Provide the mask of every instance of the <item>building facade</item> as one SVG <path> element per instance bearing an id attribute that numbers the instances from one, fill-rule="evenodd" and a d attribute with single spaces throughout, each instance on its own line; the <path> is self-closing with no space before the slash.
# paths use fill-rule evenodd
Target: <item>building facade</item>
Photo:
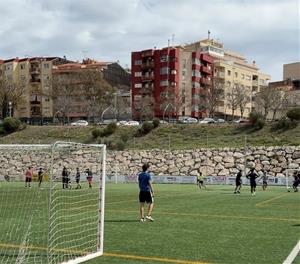
<path id="1" fill-rule="evenodd" d="M 28 123 L 38 123 L 51 122 L 53 114 L 53 102 L 50 95 L 51 88 L 52 70 L 53 65 L 54 65 L 66 62 L 66 59 L 55 57 L 36 57 L 32 58 L 24 58 L 22 59 L 16 58 L 4 60 L 0 66 L 0 79 L 2 82 L 2 92 L 3 90 L 1 105 L 4 110 L 2 113 L 2 118 L 10 115 L 20 119 L 21 120 Z M 5 113 L 5 109 L 9 109 L 9 113 Z M 5 105 L 9 104 L 8 107 Z"/>
<path id="2" fill-rule="evenodd" d="M 288 80 L 286 79 L 295 80 L 300 80 L 300 62 L 296 62 L 294 63 L 284 64 L 283 67 L 283 80 Z"/>
<path id="3" fill-rule="evenodd" d="M 169 48 L 142 50 L 144 51 L 133 52 L 131 57 L 132 65 L 131 71 L 132 81 L 132 114 L 134 119 L 146 119 L 156 117 L 163 118 L 167 115 L 176 118 L 183 116 L 201 117 L 203 113 L 199 109 L 198 104 L 201 91 L 206 86 L 210 85 L 213 72 L 212 65 L 213 61 L 211 56 L 203 54 L 199 52 L 192 52 L 186 51 L 184 47 L 167 47 Z"/>
<path id="4" fill-rule="evenodd" d="M 235 118 L 231 117 L 233 112 L 235 117 L 239 117 L 243 114 L 243 118 L 249 116 L 249 113 L 254 110 L 253 98 L 256 93 L 260 91 L 261 87 L 267 86 L 271 76 L 260 72 L 255 62 L 248 63 L 245 57 L 235 52 L 224 49 L 224 45 L 218 41 L 211 39 L 199 41 L 185 46 L 187 50 L 200 52 L 203 54 L 207 54 L 213 57 L 214 65 L 214 79 L 222 84 L 224 92 L 223 93 L 223 97 L 219 99 L 216 115 L 227 117 Z M 244 104 L 242 113 L 237 102 L 243 99 Z M 240 95 L 243 91 L 243 97 L 238 95 L 238 92 Z"/>

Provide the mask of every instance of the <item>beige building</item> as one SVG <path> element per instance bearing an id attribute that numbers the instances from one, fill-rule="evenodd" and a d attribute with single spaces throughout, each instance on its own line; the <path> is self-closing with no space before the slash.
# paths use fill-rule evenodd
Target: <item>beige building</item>
<path id="1" fill-rule="evenodd" d="M 52 70 L 53 64 L 58 64 L 67 60 L 56 57 L 37 57 L 35 58 L 26 58 L 22 59 L 16 58 L 5 60 L 0 65 L 0 79 L 4 86 L 2 88 L 6 90 L 5 95 L 5 99 L 2 98 L 2 109 L 9 109 L 9 111 L 5 111 L 2 113 L 2 117 L 9 116 L 10 114 L 17 118 L 30 123 L 40 123 L 52 121 L 53 109 L 53 103 L 50 97 Z M 5 105 L 10 104 L 8 107 Z"/>
<path id="2" fill-rule="evenodd" d="M 214 78 L 223 84 L 224 90 L 223 98 L 220 98 L 216 113 L 220 116 L 231 116 L 234 108 L 234 116 L 238 117 L 242 116 L 240 107 L 235 102 L 236 98 L 241 91 L 244 91 L 244 109 L 243 116 L 245 117 L 249 116 L 249 113 L 254 110 L 254 106 L 252 102 L 252 99 L 255 93 L 259 92 L 261 87 L 266 86 L 271 78 L 270 75 L 259 72 L 259 69 L 254 60 L 252 63 L 248 63 L 245 57 L 233 51 L 225 50 L 223 44 L 212 39 L 208 39 L 200 41 L 184 46 L 191 51 L 199 51 L 202 53 L 208 54 L 214 58 Z"/>
<path id="3" fill-rule="evenodd" d="M 284 64 L 283 67 L 283 80 L 291 79 L 292 80 L 300 80 L 300 62 L 296 62 L 294 63 Z"/>

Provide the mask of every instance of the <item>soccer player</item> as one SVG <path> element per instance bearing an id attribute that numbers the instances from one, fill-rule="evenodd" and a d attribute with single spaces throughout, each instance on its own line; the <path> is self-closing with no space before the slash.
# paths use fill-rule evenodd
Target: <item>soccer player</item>
<path id="1" fill-rule="evenodd" d="M 154 191 L 152 183 L 152 179 L 150 174 L 148 171 L 149 165 L 147 164 L 143 164 L 142 168 L 142 172 L 138 175 L 139 188 L 140 192 L 139 192 L 140 212 L 140 220 L 141 222 L 145 222 L 147 220 L 153 222 L 154 220 L 151 215 L 154 205 L 154 198 L 153 200 L 154 195 Z M 145 201 L 148 205 L 148 210 L 147 215 L 148 216 L 144 217 L 144 211 Z"/>
<path id="2" fill-rule="evenodd" d="M 41 168 L 39 168 L 38 175 L 38 182 L 39 182 L 38 186 L 41 187 L 41 184 L 43 180 L 43 169 Z"/>
<path id="3" fill-rule="evenodd" d="M 294 192 L 298 192 L 298 186 L 300 182 L 300 172 L 297 173 L 297 171 L 294 172 L 294 177 L 293 186 Z"/>
<path id="4" fill-rule="evenodd" d="M 63 189 L 68 188 L 68 172 L 66 167 L 64 165 L 62 172 L 62 187 Z"/>
<path id="5" fill-rule="evenodd" d="M 89 183 L 89 188 L 92 188 L 92 177 L 93 179 L 92 171 L 88 168 L 89 169 L 86 169 L 87 177 L 88 185 Z"/>
<path id="6" fill-rule="evenodd" d="M 77 186 L 76 185 L 76 189 L 80 189 L 79 188 L 81 189 L 80 180 L 80 172 L 78 167 L 77 166 L 76 171 L 75 178 Z"/>
<path id="7" fill-rule="evenodd" d="M 240 194 L 240 192 L 242 185 L 242 178 L 241 180 L 242 174 L 242 170 L 239 170 L 239 171 L 236 176 L 236 185 L 235 189 L 234 194 Z"/>
<path id="8" fill-rule="evenodd" d="M 259 177 L 255 171 L 255 170 L 256 169 L 252 168 L 249 173 L 248 173 L 246 177 L 249 179 L 250 179 L 251 193 L 252 196 L 255 196 L 256 186 L 256 178 L 258 178 Z"/>
<path id="9" fill-rule="evenodd" d="M 268 184 L 268 176 L 266 171 L 264 170 L 262 170 L 262 172 L 263 174 L 261 178 L 262 178 L 263 182 L 262 188 L 264 192 L 267 188 Z"/>
<path id="10" fill-rule="evenodd" d="M 204 177 L 201 171 L 200 172 L 200 168 L 199 171 L 198 169 L 199 173 L 197 177 L 197 183 L 200 189 L 202 188 L 202 187 L 206 189 L 206 186 L 204 184 Z"/>
<path id="11" fill-rule="evenodd" d="M 31 188 L 31 187 L 30 183 L 31 184 L 33 172 L 32 171 L 32 167 L 29 166 L 25 173 L 25 187 L 29 186 L 27 187 Z"/>

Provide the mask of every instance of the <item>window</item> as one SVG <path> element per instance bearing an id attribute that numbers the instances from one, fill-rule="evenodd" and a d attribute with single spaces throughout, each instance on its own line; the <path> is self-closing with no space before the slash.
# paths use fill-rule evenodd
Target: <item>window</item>
<path id="1" fill-rule="evenodd" d="M 227 70 L 227 75 L 230 76 L 231 76 L 231 71 L 229 70 Z"/>
<path id="2" fill-rule="evenodd" d="M 142 84 L 141 83 L 137 83 L 133 86 L 136 88 L 142 88 Z"/>
<path id="3" fill-rule="evenodd" d="M 170 73 L 169 72 L 169 68 L 167 67 L 164 67 L 160 68 L 160 74 L 163 75 Z"/>
<path id="4" fill-rule="evenodd" d="M 168 60 L 168 56 L 166 55 L 162 55 L 160 58 L 160 62 L 167 62 Z"/>
<path id="5" fill-rule="evenodd" d="M 49 64 L 47 63 L 44 64 L 44 69 L 49 69 Z"/>
<path id="6" fill-rule="evenodd" d="M 250 75 L 246 75 L 246 80 L 251 80 L 251 76 Z"/>
<path id="7" fill-rule="evenodd" d="M 164 80 L 160 81 L 160 86 L 168 86 L 169 84 L 168 80 Z"/>
<path id="8" fill-rule="evenodd" d="M 183 69 L 186 69 L 186 59 L 183 59 L 182 61 Z"/>
<path id="9" fill-rule="evenodd" d="M 23 63 L 21 64 L 20 65 L 21 70 L 25 69 L 25 64 Z"/>
<path id="10" fill-rule="evenodd" d="M 245 75 L 243 74 L 241 74 L 241 79 L 244 79 L 245 77 Z"/>
<path id="11" fill-rule="evenodd" d="M 235 77 L 238 78 L 238 72 L 235 72 Z"/>
<path id="12" fill-rule="evenodd" d="M 142 76 L 142 72 L 135 72 L 134 75 L 136 77 L 141 77 Z"/>
<path id="13" fill-rule="evenodd" d="M 196 82 L 193 82 L 192 87 L 195 88 L 200 88 L 200 83 Z"/>
<path id="14" fill-rule="evenodd" d="M 192 71 L 192 76 L 199 77 L 201 77 L 201 75 L 199 71 L 195 70 Z"/>
<path id="15" fill-rule="evenodd" d="M 192 60 L 192 64 L 200 65 L 201 63 L 199 59 L 197 58 L 193 58 Z"/>
<path id="16" fill-rule="evenodd" d="M 49 102 L 50 100 L 48 96 L 46 96 L 44 97 L 45 101 L 45 102 Z"/>
<path id="17" fill-rule="evenodd" d="M 142 64 L 142 60 L 135 60 L 134 63 L 134 65 L 141 65 Z"/>

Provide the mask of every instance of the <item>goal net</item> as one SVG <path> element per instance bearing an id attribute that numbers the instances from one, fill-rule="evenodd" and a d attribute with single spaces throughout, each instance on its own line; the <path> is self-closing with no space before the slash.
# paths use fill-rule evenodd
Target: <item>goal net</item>
<path id="1" fill-rule="evenodd" d="M 0 145 L 0 158 L 1 162 L 0 175 L 0 263 L 80 263 L 103 254 L 104 209 L 105 189 L 105 170 L 106 150 L 105 145 L 95 145 L 65 142 L 58 142 L 52 145 Z"/>
<path id="2" fill-rule="evenodd" d="M 286 179 L 285 177 L 286 183 L 286 187 L 288 191 L 292 189 L 293 184 L 295 180 L 294 176 L 296 175 L 294 174 L 300 175 L 300 169 L 287 169 L 285 173 L 286 175 Z"/>

